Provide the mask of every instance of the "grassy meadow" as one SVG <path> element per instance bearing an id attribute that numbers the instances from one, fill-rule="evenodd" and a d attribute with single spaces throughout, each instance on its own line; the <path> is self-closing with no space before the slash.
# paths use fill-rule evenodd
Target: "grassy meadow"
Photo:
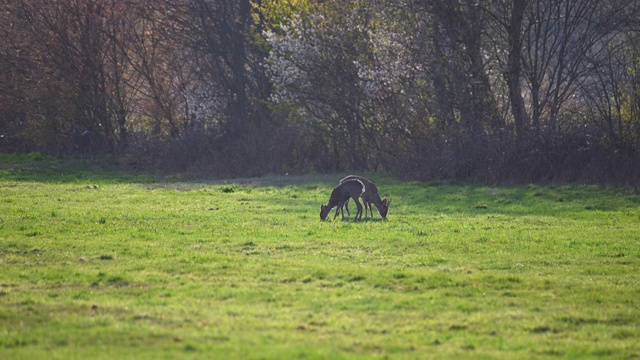
<path id="1" fill-rule="evenodd" d="M 503 187 L 411 182 L 373 174 L 382 196 L 393 198 L 387 222 L 379 217 L 357 221 L 319 221 L 319 210 L 342 175 L 274 176 L 223 181 L 182 179 L 120 173 L 84 162 L 65 161 L 42 157 L 0 155 L 0 359 L 159 359 L 163 358 L 242 359 L 363 359 L 482 358 L 486 359 L 575 358 L 640 359 L 640 196 L 630 191 L 579 185 L 538 185 Z"/>

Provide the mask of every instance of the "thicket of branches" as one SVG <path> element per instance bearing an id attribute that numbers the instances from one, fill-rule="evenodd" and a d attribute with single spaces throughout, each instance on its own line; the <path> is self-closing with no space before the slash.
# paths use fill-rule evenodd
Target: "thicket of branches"
<path id="1" fill-rule="evenodd" d="M 286 1 L 212 0 L 9 0 L 0 5 L 0 152 L 37 151 L 46 153 L 108 155 L 130 166 L 205 173 L 215 176 L 249 176 L 282 172 L 379 170 L 417 179 L 469 179 L 486 182 L 585 181 L 637 185 L 640 179 L 640 3 L 636 0 L 405 0 L 290 0 Z M 90 143 L 80 138 L 85 129 L 91 131 Z"/>

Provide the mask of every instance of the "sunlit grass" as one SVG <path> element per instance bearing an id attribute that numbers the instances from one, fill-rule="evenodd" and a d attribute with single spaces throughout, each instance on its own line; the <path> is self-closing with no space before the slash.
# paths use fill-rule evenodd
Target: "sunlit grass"
<path id="1" fill-rule="evenodd" d="M 527 186 L 505 187 L 463 186 L 399 181 L 389 177 L 374 176 L 382 196 L 393 198 L 388 220 L 343 221 L 319 221 L 319 210 L 341 176 L 281 176 L 223 181 L 170 181 L 116 172 L 107 168 L 55 159 L 3 158 L 0 168 L 0 358 L 244 358 L 533 358 L 631 358 L 640 356 L 640 197 L 624 190 L 582 186 Z"/>

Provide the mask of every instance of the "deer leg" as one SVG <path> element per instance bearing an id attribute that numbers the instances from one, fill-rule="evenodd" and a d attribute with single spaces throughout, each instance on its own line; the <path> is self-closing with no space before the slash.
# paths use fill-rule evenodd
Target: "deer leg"
<path id="1" fill-rule="evenodd" d="M 353 198 L 353 199 L 356 204 L 357 208 L 357 213 L 355 217 L 355 219 L 358 219 L 358 216 L 361 220 L 362 216 L 362 208 L 363 208 L 359 201 L 360 200 L 356 197 Z"/>

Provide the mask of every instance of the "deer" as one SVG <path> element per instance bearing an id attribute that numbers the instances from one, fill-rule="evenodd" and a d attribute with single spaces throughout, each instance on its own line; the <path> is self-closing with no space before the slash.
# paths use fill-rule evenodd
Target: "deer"
<path id="1" fill-rule="evenodd" d="M 340 184 L 341 183 L 355 179 L 360 181 L 364 184 L 366 188 L 365 192 L 361 196 L 364 204 L 365 210 L 365 216 L 368 215 L 367 210 L 368 209 L 370 213 L 373 219 L 373 211 L 371 206 L 372 202 L 376 207 L 382 218 L 386 220 L 386 218 L 391 200 L 384 199 L 384 200 L 379 197 L 377 186 L 373 182 L 366 178 L 356 175 L 350 175 L 340 180 Z M 344 203 L 344 207 L 346 210 L 348 215 L 350 215 L 348 207 L 349 199 Z"/>
<path id="2" fill-rule="evenodd" d="M 74 146 L 74 148 L 85 154 L 90 153 L 93 147 L 93 141 L 94 135 L 92 131 L 88 129 L 80 133 L 77 129 L 75 123 L 72 128 L 65 132 L 65 133 L 71 140 Z"/>
<path id="3" fill-rule="evenodd" d="M 358 209 L 354 219 L 362 218 L 362 206 L 360 203 L 359 199 L 365 191 L 365 185 L 359 180 L 354 179 L 343 182 L 333 189 L 327 205 L 321 205 L 320 218 L 322 221 L 326 220 L 328 215 L 333 207 L 337 207 L 333 220 L 335 220 L 343 206 L 345 202 L 349 201 L 349 199 L 353 199 Z M 341 215 L 344 222 L 344 210 Z"/>

